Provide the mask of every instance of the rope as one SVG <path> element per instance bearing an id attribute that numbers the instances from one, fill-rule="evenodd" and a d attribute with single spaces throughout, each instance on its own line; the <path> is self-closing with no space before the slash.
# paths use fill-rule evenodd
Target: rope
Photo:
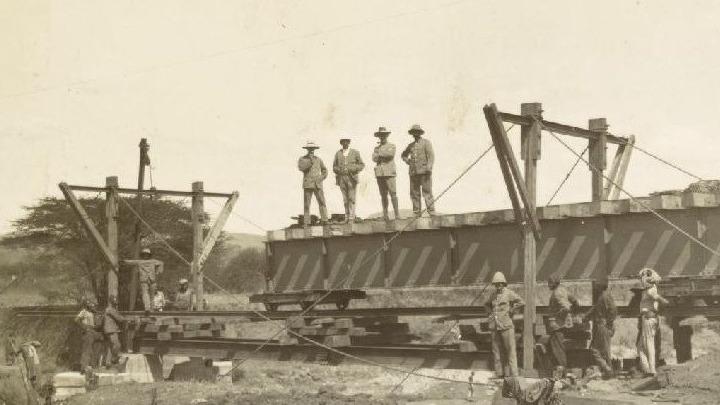
<path id="1" fill-rule="evenodd" d="M 358 357 L 310 339 L 298 333 L 288 329 L 286 325 L 280 329 L 272 336 L 255 349 L 254 351 L 223 375 L 226 376 L 236 369 L 238 366 L 248 360 L 251 355 L 261 350 L 275 337 L 285 331 L 294 336 L 324 349 L 354 360 L 388 370 L 447 382 L 452 382 L 465 384 L 486 385 L 478 383 L 470 383 L 465 381 L 417 373 L 416 371 L 387 366 L 376 362 Z M 165 241 L 158 232 L 153 229 L 132 207 L 130 204 L 120 199 L 136 217 L 152 232 L 157 236 L 160 236 L 161 241 L 181 260 L 187 264 L 192 265 L 182 255 Z M 452 182 L 433 200 L 433 204 L 445 194 L 473 167 L 492 149 L 493 145 L 490 145 L 481 155 Z M 406 230 L 410 225 L 416 221 L 417 217 L 410 221 L 392 237 L 385 242 L 382 247 L 356 267 L 355 271 L 350 273 L 346 279 L 352 277 L 357 269 L 376 256 L 386 248 L 390 242 L 396 238 Z M 305 309 L 297 316 L 302 316 L 308 312 L 336 289 L 332 288 Z M 202 273 L 203 279 L 207 280 L 217 288 L 224 293 L 242 304 L 236 297 L 213 280 Z M 261 312 L 254 310 L 250 311 L 267 321 L 273 320 Z M 428 210 L 426 206 L 422 213 Z"/>
<path id="2" fill-rule="evenodd" d="M 659 161 L 683 173 L 700 181 L 704 180 L 704 179 L 666 160 L 634 144 L 626 143 L 626 145 L 631 147 Z"/>
<path id="3" fill-rule="evenodd" d="M 582 159 L 591 169 L 599 174 L 625 194 L 633 201 L 650 212 L 662 221 L 695 243 L 714 255 L 720 257 L 720 252 L 713 249 L 672 222 L 643 202 L 639 200 L 591 164 L 580 155 L 552 131 L 545 127 L 542 123 L 538 121 L 542 128 L 549 132 L 553 137 L 572 153 Z"/>
<path id="4" fill-rule="evenodd" d="M 155 230 L 149 223 L 145 221 L 129 203 L 125 201 L 126 200 L 121 198 L 119 199 L 148 229 L 173 253 L 184 263 L 189 266 L 192 266 L 191 262 L 189 261 L 180 253 L 169 244 L 160 233 Z"/>
<path id="5" fill-rule="evenodd" d="M 415 217 L 405 225 L 391 237 L 384 242 L 382 247 L 378 249 L 372 254 L 365 259 L 358 265 L 344 278 L 330 288 L 321 296 L 312 303 L 297 316 L 302 316 L 311 310 L 319 303 L 333 292 L 337 290 L 337 286 L 342 286 L 346 282 L 352 279 L 357 271 L 365 264 L 369 262 L 386 249 L 394 239 L 398 237 L 420 217 Z M 433 199 L 433 205 L 437 201 L 444 195 L 488 153 L 495 146 L 492 144 L 484 151 L 443 190 L 437 197 Z M 251 355 L 260 351 L 276 337 L 282 333 L 287 331 L 294 335 L 298 335 L 287 328 L 287 325 L 279 329 L 249 355 L 228 371 L 224 376 L 228 375 L 246 361 Z M 427 206 L 421 213 L 422 216 L 427 210 Z M 511 125 L 508 130 L 515 126 Z"/>
<path id="6" fill-rule="evenodd" d="M 579 157 L 567 173 L 565 177 L 560 184 L 554 193 L 545 205 L 547 206 L 550 205 L 553 200 L 557 195 L 560 191 L 574 170 L 581 160 L 580 157 Z M 581 155 L 582 156 L 588 151 L 589 147 L 588 145 L 583 151 Z"/>

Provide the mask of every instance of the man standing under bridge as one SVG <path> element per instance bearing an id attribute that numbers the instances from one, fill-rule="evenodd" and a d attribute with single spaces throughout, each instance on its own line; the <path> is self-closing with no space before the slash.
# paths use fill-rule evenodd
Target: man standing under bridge
<path id="1" fill-rule="evenodd" d="M 548 280 L 548 286 L 551 291 L 549 306 L 550 317 L 548 317 L 548 329 L 550 336 L 549 343 L 551 352 L 553 356 L 553 362 L 557 370 L 561 371 L 561 376 L 567 367 L 567 357 L 564 342 L 564 331 L 573 327 L 573 322 L 571 314 L 572 310 L 579 306 L 577 299 L 570 294 L 564 287 L 560 285 L 560 278 L 556 275 L 551 275 Z"/>
<path id="2" fill-rule="evenodd" d="M 488 319 L 490 329 L 492 333 L 492 349 L 496 378 L 518 376 L 515 332 L 513 320 L 513 313 L 525 304 L 522 298 L 507 288 L 507 282 L 503 273 L 496 271 L 491 282 L 495 289 L 483 305 L 488 308 L 490 315 Z"/>
<path id="3" fill-rule="evenodd" d="M 641 367 L 646 376 L 651 376 L 656 374 L 656 346 L 660 343 L 655 341 L 659 328 L 659 320 L 658 315 L 659 303 L 667 304 L 670 302 L 658 293 L 657 285 L 662 278 L 653 269 L 647 268 L 641 270 L 639 274 L 642 289 L 642 294 L 640 302 L 640 317 L 639 321 L 640 325 L 638 336 L 637 348 Z"/>
<path id="4" fill-rule="evenodd" d="M 607 280 L 600 280 L 595 282 L 594 286 L 597 297 L 594 305 L 586 315 L 587 318 L 593 322 L 592 330 L 591 351 L 594 362 L 599 366 L 602 371 L 605 378 L 612 378 L 614 374 L 611 357 L 611 340 L 614 333 L 614 321 L 617 315 L 616 305 L 607 290 L 608 284 Z"/>

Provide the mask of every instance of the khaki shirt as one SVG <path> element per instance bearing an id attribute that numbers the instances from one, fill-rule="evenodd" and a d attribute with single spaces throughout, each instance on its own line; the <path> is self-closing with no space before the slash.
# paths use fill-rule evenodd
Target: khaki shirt
<path id="1" fill-rule="evenodd" d="M 327 176 L 328 172 L 322 160 L 318 157 L 313 155 L 313 156 L 304 155 L 298 159 L 298 169 L 303 172 L 303 189 L 322 189 L 322 183 Z"/>
<path id="2" fill-rule="evenodd" d="M 562 286 L 558 286 L 552 293 L 550 297 L 549 307 L 550 317 L 548 318 L 549 324 L 548 326 L 551 331 L 557 330 L 561 328 L 572 328 L 573 322 L 571 312 L 573 305 L 577 305 L 577 300 Z"/>
<path id="3" fill-rule="evenodd" d="M 396 168 L 394 158 L 396 150 L 394 144 L 387 142 L 384 144 L 377 145 L 374 150 L 372 159 L 376 164 L 374 171 L 376 177 L 396 177 Z"/>
<path id="4" fill-rule="evenodd" d="M 409 144 L 403 152 L 401 157 L 409 166 L 410 175 L 418 175 L 432 172 L 434 163 L 434 152 L 431 142 L 421 137 L 420 139 Z"/>
<path id="5" fill-rule="evenodd" d="M 490 312 L 489 321 L 491 330 L 499 330 L 515 329 L 512 318 L 513 312 L 516 308 L 523 306 L 524 302 L 521 297 L 511 290 L 506 287 L 500 293 L 493 291 L 491 295 L 485 303 L 484 306 L 488 308 Z"/>
<path id="6" fill-rule="evenodd" d="M 656 285 L 652 285 L 641 292 L 642 294 L 640 302 L 640 310 L 641 314 L 645 314 L 648 316 L 653 317 L 657 314 L 659 306 L 658 301 L 663 300 L 659 293 Z"/>
<path id="7" fill-rule="evenodd" d="M 159 260 L 153 259 L 137 259 L 135 260 L 124 260 L 123 262 L 127 264 L 134 265 L 138 267 L 139 279 L 140 283 L 155 282 L 157 276 L 163 272 L 164 266 L 163 262 Z"/>

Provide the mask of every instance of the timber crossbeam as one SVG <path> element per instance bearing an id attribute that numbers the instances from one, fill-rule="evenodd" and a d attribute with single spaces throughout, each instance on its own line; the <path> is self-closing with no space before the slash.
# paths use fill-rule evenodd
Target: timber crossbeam
<path id="1" fill-rule="evenodd" d="M 593 140 L 598 138 L 598 132 L 591 130 L 545 120 L 538 120 L 544 128 L 558 134 L 572 136 L 586 139 Z M 533 117 L 525 116 L 504 112 L 498 112 L 498 114 L 503 121 L 517 125 L 526 126 L 530 126 L 535 119 Z M 606 138 L 608 143 L 623 145 L 628 144 L 628 138 L 621 136 L 614 135 L 607 133 Z"/>
<path id="2" fill-rule="evenodd" d="M 115 191 L 119 194 L 133 194 L 174 196 L 183 197 L 191 197 L 195 195 L 201 194 L 206 197 L 231 198 L 235 193 L 228 193 L 210 192 L 204 191 L 200 192 L 172 190 L 154 189 L 143 189 L 143 190 L 128 188 L 116 188 Z M 67 185 L 68 189 L 75 191 L 98 192 L 108 192 L 110 188 L 104 187 L 83 186 L 77 185 Z"/>

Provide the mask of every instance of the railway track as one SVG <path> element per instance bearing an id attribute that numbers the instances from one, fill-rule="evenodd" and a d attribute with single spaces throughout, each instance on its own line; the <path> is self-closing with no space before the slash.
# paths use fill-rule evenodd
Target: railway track
<path id="1" fill-rule="evenodd" d="M 343 364 L 363 364 L 363 362 L 311 344 L 282 345 L 277 341 L 272 341 L 264 345 L 265 340 L 247 339 L 214 338 L 212 339 L 192 339 L 163 341 L 152 339 L 139 339 L 135 348 L 138 353 L 157 355 L 170 355 L 231 360 L 256 359 L 274 361 L 294 361 L 317 362 L 334 365 Z M 490 369 L 490 351 L 461 352 L 457 345 L 396 344 L 384 346 L 379 345 L 338 347 L 342 352 L 366 361 L 387 365 L 402 366 L 406 368 L 417 367 L 443 369 Z"/>

